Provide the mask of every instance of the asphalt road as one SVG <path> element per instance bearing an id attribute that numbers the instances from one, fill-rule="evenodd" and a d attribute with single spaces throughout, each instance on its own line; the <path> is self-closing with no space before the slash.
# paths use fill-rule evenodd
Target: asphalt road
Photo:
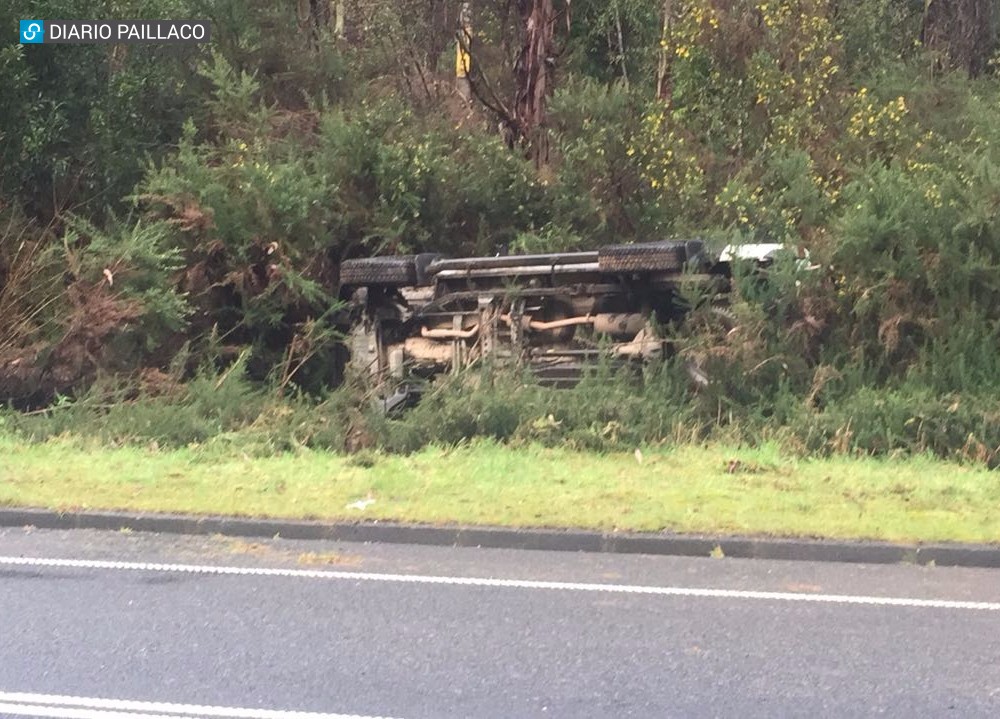
<path id="1" fill-rule="evenodd" d="M 432 717 L 942 717 L 1000 717 L 1000 571 L 987 570 L 605 555 L 177 537 L 119 533 L 0 530 L 0 715 L 104 719 L 207 716 L 279 719 L 304 717 L 299 712 L 413 719 Z"/>

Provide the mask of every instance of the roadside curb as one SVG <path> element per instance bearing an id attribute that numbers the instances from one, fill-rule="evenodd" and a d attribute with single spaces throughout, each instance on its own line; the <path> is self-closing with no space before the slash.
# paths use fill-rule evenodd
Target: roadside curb
<path id="1" fill-rule="evenodd" d="M 760 537 L 688 535 L 661 533 L 603 532 L 583 530 L 527 529 L 475 526 L 405 524 L 383 521 L 335 522 L 100 511 L 61 513 L 52 510 L 0 507 L 0 527 L 34 527 L 44 529 L 91 529 L 117 531 L 126 530 L 174 534 L 229 536 L 386 543 L 509 549 L 664 555 L 699 557 L 716 556 L 781 560 L 887 564 L 910 563 L 925 565 L 1000 568 L 1000 545 L 940 544 L 898 544 L 886 542 L 776 538 Z"/>

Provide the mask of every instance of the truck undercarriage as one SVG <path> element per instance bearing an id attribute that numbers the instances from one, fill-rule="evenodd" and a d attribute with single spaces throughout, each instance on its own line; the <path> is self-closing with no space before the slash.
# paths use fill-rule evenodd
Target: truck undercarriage
<path id="1" fill-rule="evenodd" d="M 341 268 L 341 283 L 351 316 L 349 345 L 352 366 L 378 387 L 388 410 L 406 402 L 424 380 L 487 360 L 530 367 L 541 381 L 561 386 L 575 383 L 585 368 L 603 358 L 627 364 L 660 359 L 672 350 L 662 328 L 681 323 L 691 308 L 690 296 L 700 296 L 710 302 L 724 299 L 730 288 L 732 249 L 713 257 L 700 241 L 666 241 L 605 247 L 587 252 L 459 258 L 430 255 L 376 257 L 345 261 Z M 747 255 L 759 264 L 766 264 L 779 245 L 759 245 Z"/>

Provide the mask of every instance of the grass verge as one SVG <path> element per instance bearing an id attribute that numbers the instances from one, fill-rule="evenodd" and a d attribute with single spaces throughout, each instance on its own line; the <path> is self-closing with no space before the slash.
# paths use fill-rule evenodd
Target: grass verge
<path id="1" fill-rule="evenodd" d="M 409 456 L 366 453 L 350 456 L 308 450 L 265 457 L 249 457 L 234 449 L 175 449 L 111 448 L 68 438 L 36 443 L 0 437 L 0 504 L 59 509 L 109 509 L 334 520 L 367 519 L 515 526 L 721 533 L 924 541 L 1000 542 L 1000 480 L 988 470 L 922 457 L 899 460 L 846 458 L 792 459 L 776 448 L 736 449 L 723 446 L 686 446 L 646 451 L 640 460 L 631 453 L 599 454 L 533 446 L 512 449 L 485 440 L 450 449 L 431 447 Z M 347 506 L 361 499 L 375 500 L 361 510 Z"/>

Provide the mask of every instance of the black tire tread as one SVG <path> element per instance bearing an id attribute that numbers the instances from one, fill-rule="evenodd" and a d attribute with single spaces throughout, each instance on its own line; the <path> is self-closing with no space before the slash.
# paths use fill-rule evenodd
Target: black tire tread
<path id="1" fill-rule="evenodd" d="M 340 285 L 351 286 L 378 285 L 393 285 L 402 286 L 415 285 L 417 281 L 417 270 L 414 256 L 409 255 L 401 256 L 375 257 L 347 260 L 343 261 L 340 268 Z"/>
<path id="2" fill-rule="evenodd" d="M 654 242 L 607 246 L 598 249 L 598 269 L 603 272 L 638 272 L 661 271 L 682 271 L 687 259 L 687 247 L 685 242 L 677 241 Z"/>

